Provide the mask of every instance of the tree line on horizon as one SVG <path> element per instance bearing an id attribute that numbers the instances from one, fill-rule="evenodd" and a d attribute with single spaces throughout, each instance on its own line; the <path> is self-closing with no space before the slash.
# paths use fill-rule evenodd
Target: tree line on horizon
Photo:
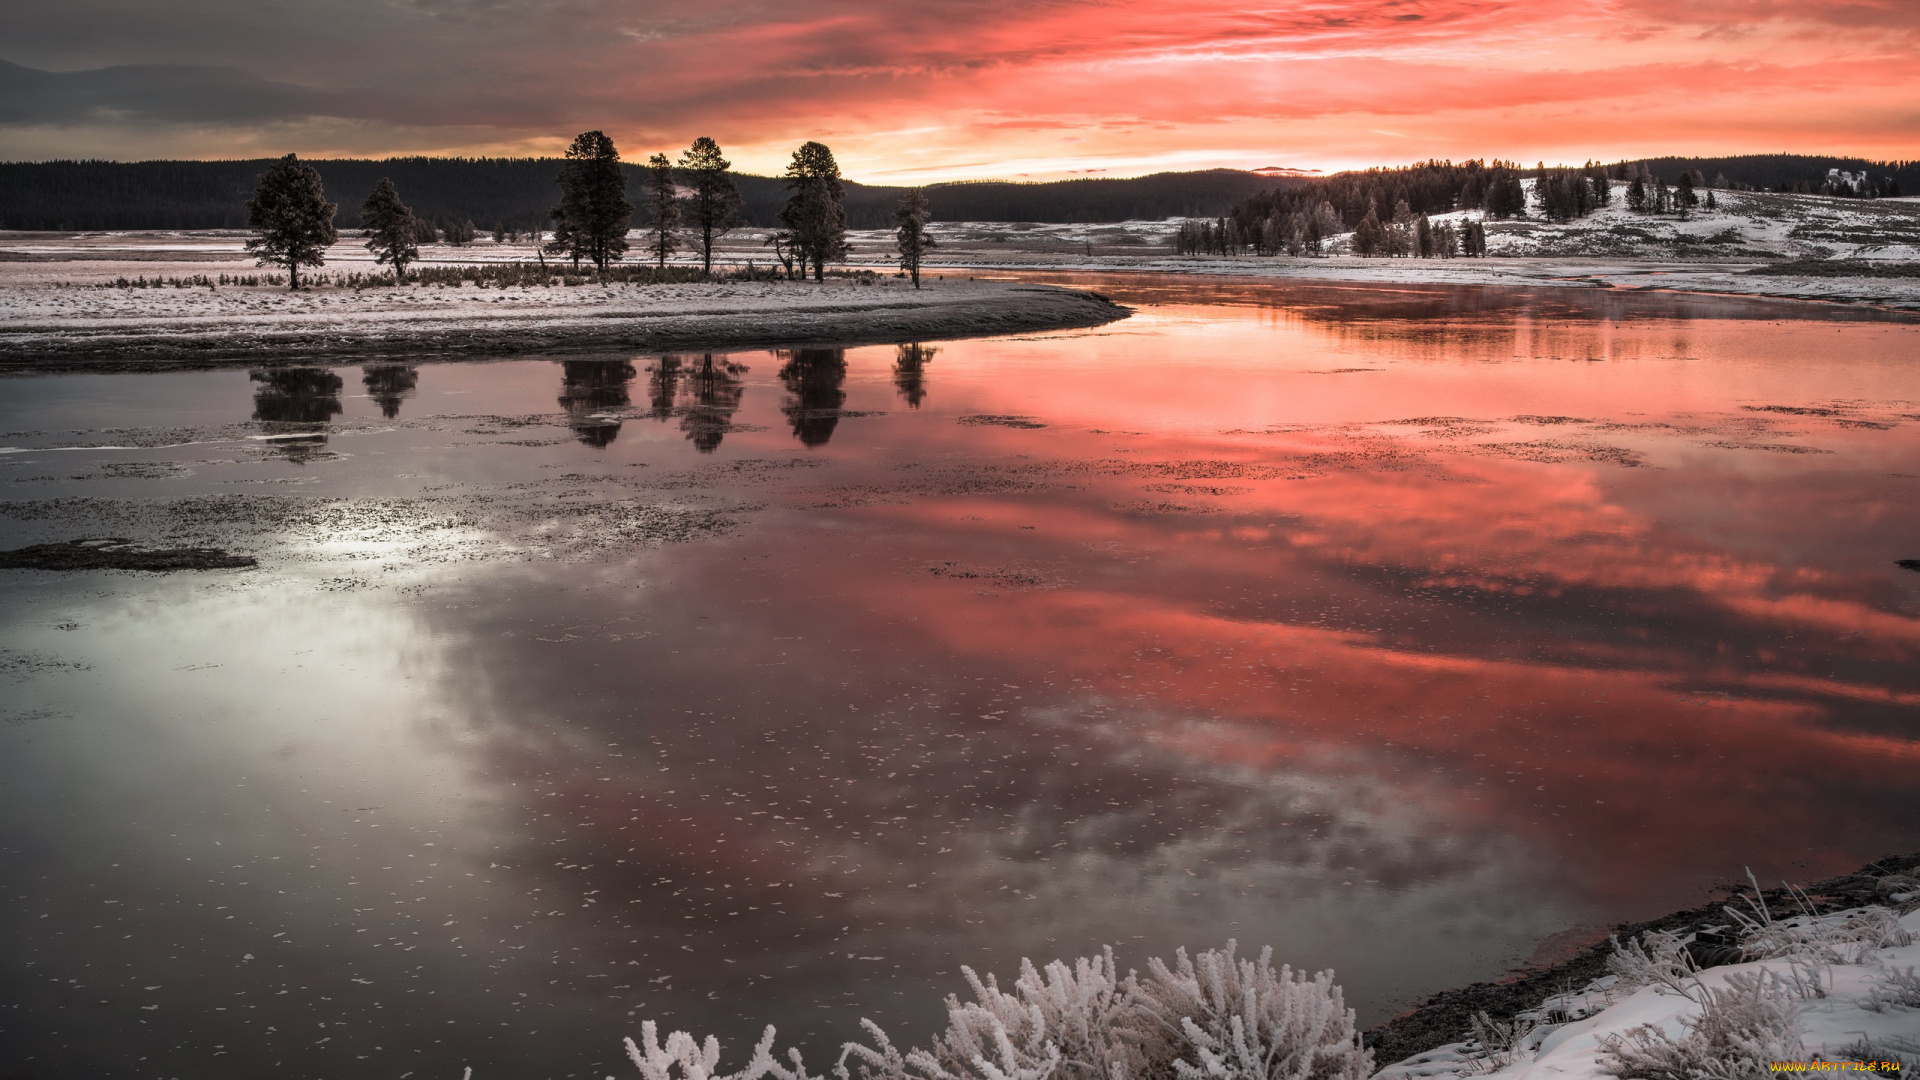
<path id="1" fill-rule="evenodd" d="M 1486 255 L 1485 219 L 1528 217 L 1530 209 L 1546 221 L 1565 222 L 1585 217 L 1612 202 L 1614 183 L 1624 183 L 1626 207 L 1640 213 L 1689 217 L 1695 208 L 1717 209 L 1716 189 L 1758 190 L 1759 185 L 1732 181 L 1721 168 L 1709 181 L 1702 167 L 1716 159 L 1667 159 L 1683 166 L 1672 185 L 1646 161 L 1605 164 L 1591 160 L 1578 167 L 1549 167 L 1543 162 L 1530 169 L 1508 160 L 1431 160 L 1403 167 L 1357 170 L 1255 195 L 1214 220 L 1185 223 L 1175 239 L 1179 254 L 1317 255 L 1331 236 L 1350 233 L 1349 251 L 1362 256 L 1469 257 Z M 1901 191 L 1897 174 L 1915 163 L 1882 163 L 1890 171 L 1875 177 L 1865 165 L 1856 173 L 1834 167 L 1823 180 L 1775 184 L 1778 190 L 1852 198 L 1898 197 Z M 1433 222 L 1431 216 L 1466 210 L 1483 212 L 1481 221 Z M 1777 156 L 1761 158 L 1770 168 L 1777 164 Z M 1742 159 L 1717 159 L 1722 164 Z"/>
<path id="2" fill-rule="evenodd" d="M 617 147 L 603 131 L 582 132 L 571 144 L 555 181 L 561 193 L 547 215 L 552 234 L 536 225 L 531 232 L 543 270 L 547 254 L 567 259 L 577 271 L 586 262 L 603 275 L 627 254 L 635 212 Z M 646 251 L 662 270 L 683 245 L 699 253 L 702 277 L 711 277 L 716 242 L 743 222 L 738 212 L 743 201 L 727 160 L 715 140 L 702 136 L 674 161 L 662 152 L 648 158 L 643 208 Z M 265 171 L 248 207 L 249 249 L 261 264 L 286 267 L 289 289 L 299 289 L 299 268 L 324 265 L 326 251 L 338 240 L 337 205 L 327 200 L 319 171 L 290 153 Z M 789 195 L 779 214 L 780 228 L 764 239 L 788 278 L 824 279 L 826 264 L 848 255 L 844 183 L 830 148 L 810 140 L 796 150 L 782 178 Z M 360 219 L 367 246 L 379 265 L 392 266 L 394 283 L 406 282 L 408 264 L 418 259 L 424 228 L 390 177 L 382 177 L 361 206 Z M 899 263 L 918 290 L 922 261 L 935 242 L 926 229 L 930 214 L 924 192 L 908 188 L 892 212 Z"/>
<path id="3" fill-rule="evenodd" d="M 237 161 L 66 161 L 0 164 L 0 229 L 43 230 L 142 229 L 244 229 L 247 202 L 272 158 Z M 925 185 L 930 211 L 941 220 L 1089 223 L 1218 215 L 1248 196 L 1291 181 L 1236 170 L 1220 169 L 1119 179 L 1086 178 L 1052 181 L 960 181 Z M 309 159 L 331 191 L 368 191 L 384 176 L 405 193 L 423 227 L 436 229 L 435 238 L 457 243 L 493 235 L 514 239 L 546 224 L 554 174 L 564 158 L 401 158 L 383 159 Z M 885 228 L 905 187 L 843 180 L 850 229 Z M 753 227 L 774 228 L 788 195 L 782 177 L 732 173 L 743 199 L 739 214 Z M 645 159 L 620 164 L 633 192 L 645 189 Z M 357 228 L 356 206 L 349 200 L 338 209 L 335 228 Z"/>

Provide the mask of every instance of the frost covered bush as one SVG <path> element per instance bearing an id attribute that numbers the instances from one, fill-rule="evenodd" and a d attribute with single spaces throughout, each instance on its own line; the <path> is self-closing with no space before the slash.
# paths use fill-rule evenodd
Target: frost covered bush
<path id="1" fill-rule="evenodd" d="M 1655 1026 L 1643 1025 L 1620 1036 L 1604 1037 L 1602 1047 L 1611 1058 L 1604 1066 L 1621 1080 L 1752 1080 L 1769 1075 L 1768 1062 L 1806 1060 L 1806 1052 L 1798 1034 L 1797 1017 L 1802 1004 L 1793 984 L 1765 971 L 1729 975 L 1725 988 L 1697 987 L 1698 1016 L 1681 1018 L 1688 1031 L 1677 1040 Z"/>
<path id="2" fill-rule="evenodd" d="M 1898 916 L 1886 907 L 1872 906 L 1850 912 L 1839 918 L 1802 917 L 1784 921 L 1758 919 L 1729 911 L 1744 920 L 1742 945 L 1749 960 L 1794 956 L 1826 963 L 1856 964 L 1880 948 L 1912 944 L 1912 935 L 1899 925 Z"/>
<path id="3" fill-rule="evenodd" d="M 725 1075 L 718 1070 L 720 1050 L 717 1040 L 710 1035 L 700 1044 L 687 1032 L 671 1032 L 664 1047 L 658 1042 L 656 1025 L 651 1020 L 642 1024 L 642 1042 L 638 1046 L 630 1037 L 624 1040 L 628 1055 L 646 1080 L 761 1080 L 767 1076 L 778 1080 L 820 1080 L 807 1074 L 797 1050 L 788 1049 L 791 1067 L 782 1066 L 771 1054 L 776 1034 L 774 1027 L 767 1027 L 747 1066 L 738 1073 Z"/>
<path id="4" fill-rule="evenodd" d="M 1183 948 L 1176 953 L 1176 965 L 1171 970 L 1157 958 L 1150 961 L 1150 979 L 1142 985 L 1142 1012 L 1154 1019 L 1171 1038 L 1173 1072 L 1181 1080 L 1360 1080 L 1372 1073 L 1372 1054 L 1360 1048 L 1354 1013 L 1345 1008 L 1341 989 L 1333 983 L 1330 970 L 1309 977 L 1284 965 L 1277 973 L 1271 966 L 1271 948 L 1263 949 L 1257 962 L 1235 958 L 1235 941 L 1223 951 L 1208 950 L 1190 961 Z"/>
<path id="5" fill-rule="evenodd" d="M 1502 1021 L 1493 1019 L 1489 1013 L 1483 1010 L 1471 1016 L 1472 1042 L 1477 1044 L 1483 1056 L 1461 1071 L 1461 1075 L 1477 1075 L 1501 1071 L 1520 1060 L 1528 1039 L 1541 1025 L 1535 1018 L 1523 1017 Z"/>
<path id="6" fill-rule="evenodd" d="M 1698 987 L 1696 977 L 1698 969 L 1680 936 L 1660 931 L 1648 931 L 1624 944 L 1613 937 L 1614 952 L 1606 959 L 1607 970 L 1619 979 L 1618 985 L 1626 990 L 1654 984 L 1696 1000 Z"/>
<path id="7" fill-rule="evenodd" d="M 1354 1019 L 1329 971 L 1309 977 L 1284 966 L 1275 972 L 1268 949 L 1255 961 L 1237 958 L 1231 940 L 1225 950 L 1207 950 L 1190 959 L 1182 948 L 1172 968 L 1155 958 L 1146 979 L 1131 971 L 1122 977 L 1109 948 L 1098 956 L 1037 968 L 1027 959 L 1009 990 L 962 967 L 975 1001 L 947 998 L 948 1026 L 924 1048 L 900 1051 L 877 1024 L 862 1020 L 872 1044 L 846 1043 L 832 1073 L 841 1080 L 878 1080 L 1363 1080 L 1372 1073 L 1372 1053 L 1361 1047 Z M 653 1022 L 646 1022 L 639 1045 L 627 1040 L 628 1054 L 647 1080 L 822 1080 L 808 1075 L 796 1050 L 784 1065 L 771 1055 L 775 1032 L 770 1026 L 742 1072 L 719 1073 L 719 1046 L 712 1037 L 699 1044 L 686 1032 L 674 1032 L 662 1047 Z"/>
<path id="8" fill-rule="evenodd" d="M 1893 1009 L 1920 1008 L 1920 976 L 1912 966 L 1904 970 L 1889 969 L 1880 977 L 1871 993 L 1861 1001 L 1861 1006 L 1869 1011 L 1878 1013 Z"/>
<path id="9" fill-rule="evenodd" d="M 1044 1080 L 1057 1074 L 1077 1080 L 1135 1080 L 1146 1072 L 1140 1046 L 1153 1040 L 1138 1016 L 1139 983 L 1131 973 L 1121 980 L 1109 947 L 1099 957 L 1077 959 L 1072 967 L 1055 960 L 1042 971 L 1025 959 L 1011 993 L 1002 990 L 991 973 L 983 981 L 969 968 L 961 968 L 977 1000 L 963 1003 L 955 995 L 946 999 L 950 1025 L 926 1049 L 900 1054 L 882 1030 L 870 1021 L 862 1021 L 877 1045 L 846 1044 L 837 1070 L 844 1078 L 849 1057 L 857 1063 L 862 1080 Z"/>

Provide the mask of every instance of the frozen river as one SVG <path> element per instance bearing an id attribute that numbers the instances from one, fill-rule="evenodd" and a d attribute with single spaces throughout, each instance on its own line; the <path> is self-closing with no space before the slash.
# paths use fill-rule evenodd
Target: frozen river
<path id="1" fill-rule="evenodd" d="M 1896 563 L 1920 557 L 1920 324 L 1853 310 L 1651 294 L 1057 276 L 1141 309 L 1099 330 L 891 348 L 14 377 L 0 386 L 0 548 L 94 536 L 218 546 L 259 559 L 254 570 L 0 572 L 0 1076 L 62 1077 L 547 1077 L 629 1075 L 618 1041 L 645 1020 L 720 1036 L 735 1064 L 767 1022 L 823 1066 L 864 1015 L 923 1043 L 962 976 L 1116 946 L 1123 966 L 1233 938 L 1301 968 L 1332 967 L 1368 1026 L 1437 991 L 1702 898 L 1705 885 L 1743 873 L 1805 881 L 1920 845 L 1920 575 Z"/>

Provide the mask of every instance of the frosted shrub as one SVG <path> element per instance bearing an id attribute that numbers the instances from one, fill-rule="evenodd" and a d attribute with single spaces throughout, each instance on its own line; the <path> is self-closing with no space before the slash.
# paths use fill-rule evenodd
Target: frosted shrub
<path id="1" fill-rule="evenodd" d="M 1602 1049 L 1612 1059 L 1603 1063 L 1609 1072 L 1623 1080 L 1756 1080 L 1769 1075 L 1768 1062 L 1805 1060 L 1807 1055 L 1798 1033 L 1799 995 L 1789 983 L 1765 971 L 1729 975 L 1724 989 L 1698 988 L 1699 1015 L 1680 1020 L 1689 1030 L 1678 1040 L 1649 1024 L 1603 1040 Z"/>
<path id="2" fill-rule="evenodd" d="M 1483 1009 L 1470 1018 L 1474 1041 L 1479 1045 L 1483 1057 L 1461 1070 L 1461 1075 L 1478 1075 L 1500 1071 L 1514 1064 L 1520 1059 L 1529 1038 L 1541 1026 L 1538 1020 L 1521 1017 L 1506 1021 L 1495 1020 Z"/>
<path id="3" fill-rule="evenodd" d="M 1257 962 L 1235 958 L 1236 943 L 1230 940 L 1225 951 L 1209 950 L 1190 960 L 1182 948 L 1171 970 L 1157 958 L 1150 962 L 1150 978 L 1142 987 L 1141 1009 L 1170 1040 L 1173 1071 L 1180 1080 L 1363 1080 L 1373 1072 L 1372 1053 L 1360 1047 L 1354 1012 L 1345 1008 L 1342 993 L 1327 970 L 1310 977 L 1284 966 L 1276 973 L 1271 964 L 1271 948 L 1263 949 Z"/>
<path id="4" fill-rule="evenodd" d="M 1607 970 L 1618 977 L 1620 988 L 1631 989 L 1652 985 L 1672 990 L 1697 1001 L 1697 968 L 1679 936 L 1661 931 L 1647 931 L 1624 945 L 1612 938 L 1615 952 L 1606 959 Z"/>
<path id="5" fill-rule="evenodd" d="M 1920 1008 L 1920 976 L 1912 966 L 1902 971 L 1891 968 L 1881 975 L 1872 991 L 1860 1001 L 1861 1006 L 1869 1011 L 1878 1013 L 1893 1009 Z"/>
<path id="6" fill-rule="evenodd" d="M 1899 925 L 1898 917 L 1889 908 L 1874 906 L 1853 911 L 1838 919 L 1806 917 L 1784 921 L 1761 920 L 1746 917 L 1742 944 L 1749 959 L 1766 959 L 1787 956 L 1798 956 L 1834 964 L 1856 964 L 1880 948 L 1912 944 L 1912 934 Z"/>
<path id="7" fill-rule="evenodd" d="M 791 1067 L 782 1066 L 771 1054 L 776 1034 L 774 1026 L 767 1027 L 747 1066 L 738 1073 L 729 1075 L 718 1071 L 720 1048 L 716 1039 L 709 1035 L 702 1045 L 686 1032 L 671 1032 L 664 1047 L 658 1042 L 655 1022 L 645 1021 L 642 1027 L 642 1042 L 638 1046 L 630 1037 L 625 1040 L 626 1052 L 646 1080 L 676 1080 L 674 1073 L 678 1071 L 678 1080 L 760 1080 L 769 1076 L 776 1080 L 822 1080 L 806 1074 L 798 1050 L 788 1049 Z"/>
<path id="8" fill-rule="evenodd" d="M 909 1052 L 901 1061 L 912 1073 L 934 1080 L 1044 1080 L 1057 1074 L 1077 1080 L 1137 1080 L 1143 1061 L 1131 1035 L 1139 1023 L 1136 1008 L 1137 980 L 1130 975 L 1122 980 L 1109 947 L 1099 957 L 1077 959 L 1072 967 L 1055 960 L 1042 971 L 1025 959 L 1011 993 L 1002 991 L 991 973 L 983 981 L 969 968 L 961 968 L 977 1000 L 963 1003 L 954 995 L 947 999 L 949 1025 L 928 1050 Z M 841 1069 L 850 1055 L 862 1065 L 861 1077 L 904 1077 L 893 1063 L 898 1056 L 880 1030 L 869 1022 L 864 1025 L 880 1042 L 878 1053 L 851 1043 L 843 1050 Z"/>
<path id="9" fill-rule="evenodd" d="M 1263 950 L 1258 962 L 1235 958 L 1235 942 L 1222 951 L 1208 950 L 1191 959 L 1181 949 L 1172 968 L 1154 959 L 1149 978 L 1120 974 L 1110 948 L 1095 957 L 1037 967 L 1026 959 L 1009 990 L 962 967 L 975 1000 L 947 997 L 948 1027 L 927 1047 L 901 1052 L 877 1024 L 862 1020 L 871 1044 L 846 1043 L 832 1074 L 840 1080 L 920 1080 L 1363 1080 L 1372 1073 L 1372 1053 L 1360 1046 L 1355 1021 L 1329 971 L 1311 976 L 1271 966 L 1271 950 Z M 807 1074 L 796 1050 L 785 1066 L 773 1057 L 774 1028 L 769 1027 L 745 1069 L 731 1075 L 719 1072 L 719 1046 L 711 1036 L 702 1044 L 685 1032 L 674 1032 L 662 1047 L 654 1023 L 646 1022 L 639 1045 L 627 1039 L 628 1054 L 647 1080 L 824 1080 Z"/>

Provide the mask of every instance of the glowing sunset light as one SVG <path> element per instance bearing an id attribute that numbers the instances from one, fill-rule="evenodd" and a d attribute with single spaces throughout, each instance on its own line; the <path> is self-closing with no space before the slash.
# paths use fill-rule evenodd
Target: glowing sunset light
<path id="1" fill-rule="evenodd" d="M 801 139 L 829 141 L 849 176 L 874 181 L 1129 174 L 1210 167 L 1334 169 L 1437 157 L 1497 156 L 1573 162 L 1667 153 L 1826 152 L 1899 159 L 1915 154 L 1919 8 L 1892 0 L 1720 0 L 1505 3 L 1488 0 L 1335 0 L 1217 6 L 1161 0 L 1019 4 L 979 0 L 915 8 L 857 0 L 816 0 L 772 9 L 740 3 L 503 2 L 461 9 L 352 0 L 293 9 L 197 0 L 143 12 L 106 0 L 11 5 L 0 17 L 1 157 L 232 157 L 296 151 L 306 155 L 557 153 L 575 130 L 600 126 L 634 156 L 708 133 L 747 171 L 774 172 Z"/>

